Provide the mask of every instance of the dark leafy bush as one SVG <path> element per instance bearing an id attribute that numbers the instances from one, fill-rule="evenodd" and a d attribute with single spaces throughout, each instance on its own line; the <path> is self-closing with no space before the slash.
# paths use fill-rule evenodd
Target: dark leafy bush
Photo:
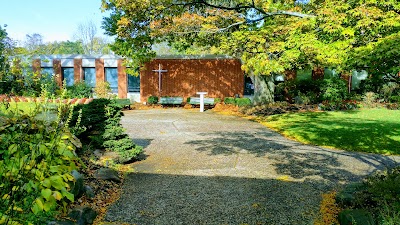
<path id="1" fill-rule="evenodd" d="M 92 88 L 89 86 L 84 82 L 77 82 L 79 83 L 75 83 L 73 86 L 67 87 L 67 92 L 66 97 L 69 98 L 88 98 L 92 97 Z"/>
<path id="2" fill-rule="evenodd" d="M 394 103 L 400 103 L 400 96 L 391 96 L 389 100 L 389 102 Z"/>
<path id="3" fill-rule="evenodd" d="M 235 105 L 240 106 L 238 107 L 248 106 L 252 104 L 251 100 L 248 98 L 236 98 L 234 99 L 235 101 Z"/>
<path id="4" fill-rule="evenodd" d="M 149 96 L 147 102 L 148 104 L 152 105 L 153 104 L 157 104 L 158 102 L 158 97 L 156 96 Z"/>
<path id="5" fill-rule="evenodd" d="M 323 101 L 328 101 L 339 102 L 346 99 L 348 94 L 348 91 L 347 86 L 345 81 L 339 78 L 331 78 L 327 79 L 324 79 L 321 83 L 321 92 L 320 99 Z"/>
<path id="6" fill-rule="evenodd" d="M 379 224 L 399 224 L 400 220 L 400 200 L 400 167 L 396 167 L 376 174 L 367 178 L 363 183 L 363 188 L 359 189 L 354 192 L 354 198 L 350 198 L 354 202 L 346 205 L 351 205 L 352 208 L 364 209 L 372 213 L 374 217 L 375 221 L 379 221 L 378 225 Z M 391 221 L 394 223 L 387 223 Z"/>
<path id="7" fill-rule="evenodd" d="M 225 97 L 224 100 L 224 104 L 229 104 L 234 105 L 235 103 L 235 98 L 233 97 Z"/>
<path id="8" fill-rule="evenodd" d="M 104 140 L 103 142 L 102 136 L 105 130 L 106 123 L 107 117 L 105 107 L 113 102 L 109 99 L 93 99 L 93 101 L 88 104 L 76 105 L 74 108 L 74 113 L 72 118 L 70 122 L 71 127 L 75 125 L 78 121 L 79 116 L 81 111 L 82 115 L 81 117 L 80 126 L 84 127 L 84 131 L 75 134 L 84 142 L 90 142 L 96 147 L 102 147 Z M 118 109 L 122 107 L 116 104 L 112 104 L 112 106 Z M 120 110 L 115 112 L 122 116 L 122 112 Z"/>

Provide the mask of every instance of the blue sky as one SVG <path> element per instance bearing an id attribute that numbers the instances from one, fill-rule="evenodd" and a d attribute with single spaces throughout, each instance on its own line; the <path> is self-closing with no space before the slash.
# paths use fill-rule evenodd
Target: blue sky
<path id="1" fill-rule="evenodd" d="M 102 19 L 102 17 L 108 15 L 100 11 L 101 4 L 101 0 L 8 0 L 6 1 L 2 1 L 0 9 L 0 23 L 2 27 L 7 24 L 6 30 L 10 37 L 16 40 L 24 40 L 26 34 L 39 33 L 44 37 L 45 42 L 52 41 L 57 41 L 72 40 L 73 35 L 77 28 L 78 24 L 90 20 L 96 23 L 98 27 L 98 35 L 104 34 L 100 27 Z"/>

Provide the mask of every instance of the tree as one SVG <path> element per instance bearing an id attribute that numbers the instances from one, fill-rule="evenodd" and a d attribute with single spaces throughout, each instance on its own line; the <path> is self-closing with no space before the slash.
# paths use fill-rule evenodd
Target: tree
<path id="1" fill-rule="evenodd" d="M 0 80 L 1 82 L 8 72 L 10 67 L 9 62 L 9 57 L 12 53 L 13 47 L 14 49 L 14 44 L 12 40 L 8 37 L 8 32 L 7 34 L 6 29 L 1 27 L 1 24 L 0 26 Z M 7 25 L 3 26 L 6 27 L 6 26 Z"/>
<path id="2" fill-rule="evenodd" d="M 344 74 L 349 74 L 352 69 L 364 68 L 382 72 L 382 67 L 387 67 L 386 71 L 396 71 L 398 67 L 398 45 L 394 44 L 398 41 L 400 3 L 395 0 L 382 1 L 370 0 L 352 0 L 348 1 L 332 0 L 299 1 L 287 0 L 278 1 L 260 0 L 227 0 L 223 1 L 205 0 L 180 1 L 164 0 L 153 1 L 113 0 L 103 0 L 103 9 L 111 11 L 110 17 L 104 18 L 103 27 L 108 35 L 117 36 L 112 48 L 116 53 L 131 58 L 133 65 L 140 65 L 149 60 L 155 55 L 151 48 L 154 44 L 166 41 L 171 46 L 182 52 L 189 52 L 194 46 L 198 49 L 205 49 L 213 53 L 226 54 L 242 59 L 242 69 L 252 77 L 255 83 L 255 103 L 273 102 L 274 83 L 273 75 L 305 67 L 331 67 Z M 394 50 L 389 52 L 395 59 L 388 57 L 387 49 L 381 47 L 389 42 Z M 364 63 L 375 64 L 375 68 L 370 66 Z"/>
<path id="3" fill-rule="evenodd" d="M 116 36 L 115 42 L 112 46 L 112 50 L 118 54 L 129 57 L 133 65 L 141 65 L 155 56 L 152 46 L 157 43 L 167 41 L 169 45 L 181 51 L 189 49 L 193 46 L 200 48 L 209 48 L 211 52 L 227 54 L 242 59 L 244 70 L 256 78 L 256 93 L 265 97 L 255 98 L 257 103 L 273 101 L 273 74 L 277 72 L 283 72 L 288 65 L 276 66 L 272 68 L 267 66 L 275 64 L 274 55 L 268 41 L 269 38 L 275 38 L 270 25 L 274 18 L 279 18 L 283 21 L 292 19 L 296 20 L 310 16 L 302 13 L 302 4 L 292 1 L 252 1 L 248 0 L 226 1 L 199 0 L 191 1 L 173 1 L 169 0 L 143 1 L 103 0 L 103 9 L 111 11 L 110 17 L 104 18 L 103 27 L 108 35 Z"/>
<path id="4" fill-rule="evenodd" d="M 74 35 L 74 39 L 77 41 L 81 42 L 83 45 L 84 53 L 87 54 L 110 54 L 111 52 L 109 47 L 108 46 L 108 41 L 104 38 L 97 36 L 97 27 L 96 25 L 93 21 L 89 20 L 88 21 L 78 24 L 77 30 L 76 31 Z"/>
<path id="5" fill-rule="evenodd" d="M 37 33 L 32 33 L 34 34 L 27 34 L 25 38 L 24 45 L 24 46 L 30 54 L 43 54 L 43 50 L 44 44 L 43 37 L 42 35 Z"/>

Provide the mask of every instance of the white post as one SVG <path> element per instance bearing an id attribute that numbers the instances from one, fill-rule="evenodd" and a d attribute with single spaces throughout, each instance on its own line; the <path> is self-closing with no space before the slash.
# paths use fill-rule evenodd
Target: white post
<path id="1" fill-rule="evenodd" d="M 206 92 L 198 92 L 196 93 L 200 95 L 200 112 L 204 112 L 204 95 L 208 93 Z"/>

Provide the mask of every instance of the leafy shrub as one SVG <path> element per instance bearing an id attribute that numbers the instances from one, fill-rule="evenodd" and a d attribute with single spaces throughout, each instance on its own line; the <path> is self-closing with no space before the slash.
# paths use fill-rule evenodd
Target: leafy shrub
<path id="1" fill-rule="evenodd" d="M 13 110 L 4 106 L 6 110 L 1 113 L 0 127 L 0 199 L 0 221 L 5 221 L 5 224 L 44 224 L 48 217 L 54 215 L 56 211 L 62 208 L 64 209 L 67 204 L 74 201 L 74 196 L 70 191 L 70 183 L 74 181 L 74 177 L 70 173 L 77 168 L 76 163 L 78 160 L 75 154 L 75 149 L 81 147 L 80 141 L 69 132 L 68 126 L 63 126 L 66 122 L 61 118 L 67 118 L 61 114 L 67 111 L 60 105 L 58 109 L 58 117 L 55 119 L 41 119 L 40 114 L 52 112 L 42 111 L 41 105 L 37 105 L 33 110 L 31 114 L 25 114 L 18 110 Z"/>
<path id="2" fill-rule="evenodd" d="M 221 101 L 221 99 L 219 98 L 214 98 L 214 104 L 220 103 Z"/>
<path id="3" fill-rule="evenodd" d="M 186 101 L 188 104 L 190 101 L 191 97 L 188 97 Z"/>
<path id="4" fill-rule="evenodd" d="M 369 107 L 374 107 L 376 106 L 375 102 L 376 104 L 377 95 L 373 92 L 369 92 L 365 93 L 363 97 L 362 96 L 364 106 Z"/>
<path id="5" fill-rule="evenodd" d="M 345 101 L 337 102 L 333 102 L 325 101 L 319 104 L 318 106 L 320 110 L 326 111 L 345 110 L 354 110 L 360 108 L 360 106 L 356 101 L 350 100 L 343 100 Z"/>
<path id="6" fill-rule="evenodd" d="M 92 88 L 89 86 L 84 82 L 77 82 L 79 83 L 75 83 L 73 86 L 67 87 L 67 92 L 66 97 L 69 98 L 88 98 L 92 97 Z"/>
<path id="7" fill-rule="evenodd" d="M 248 106 L 252 104 L 251 100 L 248 98 L 235 98 L 234 101 L 235 101 L 235 105 L 240 106 L 238 107 Z"/>
<path id="8" fill-rule="evenodd" d="M 391 96 L 389 100 L 389 102 L 394 103 L 400 103 L 400 96 Z"/>
<path id="9" fill-rule="evenodd" d="M 399 89 L 399 84 L 398 84 L 394 82 L 389 82 L 387 83 L 382 85 L 380 92 L 382 96 L 386 102 L 390 100 L 393 94 L 396 90 L 397 89 Z"/>
<path id="10" fill-rule="evenodd" d="M 224 104 L 228 104 L 227 105 L 229 104 L 234 105 L 235 103 L 235 98 L 233 97 L 225 97 L 224 100 Z"/>
<path id="11" fill-rule="evenodd" d="M 159 103 L 158 102 L 158 97 L 156 96 L 149 96 L 147 102 L 147 103 L 151 105 Z"/>
<path id="12" fill-rule="evenodd" d="M 320 98 L 322 101 L 326 101 L 339 102 L 346 99 L 348 93 L 347 86 L 345 81 L 339 78 L 328 78 L 330 79 L 326 79 L 322 80 L 321 85 L 321 93 Z"/>
<path id="13" fill-rule="evenodd" d="M 110 98 L 111 96 L 110 94 L 112 91 L 109 83 L 105 81 L 101 81 L 96 83 L 96 87 L 94 89 L 95 94 L 97 98 Z"/>
<path id="14" fill-rule="evenodd" d="M 102 134 L 104 133 L 106 124 L 105 122 L 107 118 L 105 109 L 107 105 L 111 104 L 112 100 L 108 99 L 101 98 L 99 99 L 93 99 L 93 101 L 88 104 L 75 105 L 73 116 L 70 122 L 69 126 L 75 126 L 79 120 L 80 111 L 82 115 L 81 117 L 80 126 L 84 127 L 82 131 L 83 132 L 75 133 L 82 141 L 86 142 L 90 142 L 96 147 L 102 147 L 103 143 Z M 114 107 L 122 108 L 115 104 Z"/>
<path id="15" fill-rule="evenodd" d="M 357 193 L 356 200 L 357 204 L 356 207 L 363 208 L 375 213 L 375 215 L 384 216 L 382 209 L 385 209 L 385 214 L 394 214 L 400 212 L 400 191 L 399 187 L 400 175 L 400 166 L 395 168 L 386 170 L 378 173 L 366 179 L 365 183 L 366 187 L 362 192 Z M 381 221 L 386 218 L 377 218 Z"/>

